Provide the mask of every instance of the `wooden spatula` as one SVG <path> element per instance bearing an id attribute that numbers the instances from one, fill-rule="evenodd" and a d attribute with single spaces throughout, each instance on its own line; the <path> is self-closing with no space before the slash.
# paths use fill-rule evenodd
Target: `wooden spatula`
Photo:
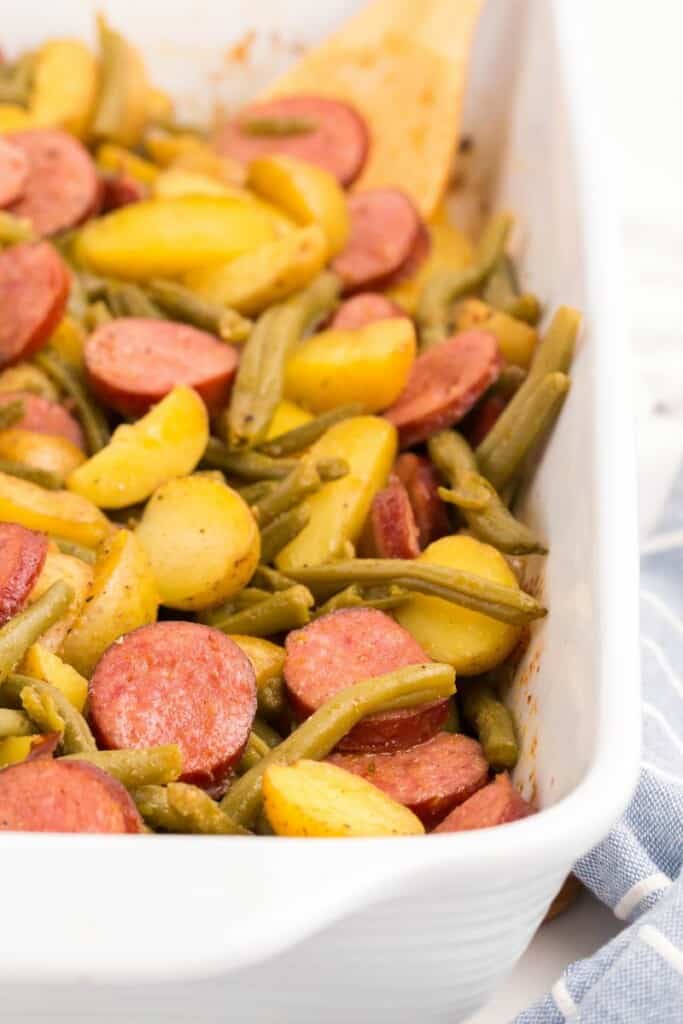
<path id="1" fill-rule="evenodd" d="M 468 58 L 477 17 L 484 0 L 375 0 L 319 45 L 309 51 L 267 90 L 268 96 L 302 93 L 321 94 L 349 100 L 365 117 L 372 135 L 368 161 L 354 188 L 397 186 L 408 192 L 425 217 L 433 212 L 446 187 L 458 135 Z"/>

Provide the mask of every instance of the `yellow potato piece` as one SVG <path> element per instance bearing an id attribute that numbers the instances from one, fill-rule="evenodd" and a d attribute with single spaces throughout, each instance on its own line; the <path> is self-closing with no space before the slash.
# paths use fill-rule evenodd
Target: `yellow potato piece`
<path id="1" fill-rule="evenodd" d="M 98 81 L 98 67 L 95 57 L 84 43 L 76 38 L 50 39 L 36 53 L 33 82 L 28 111 L 36 125 L 57 126 L 81 138 L 85 138 L 92 118 L 97 97 Z"/>
<path id="2" fill-rule="evenodd" d="M 266 770 L 263 780 L 264 809 L 276 835 L 302 837 L 351 837 L 405 835 L 424 835 L 424 826 L 413 813 L 366 780 L 332 764 L 303 759 L 291 765 L 272 765 Z"/>
<path id="3" fill-rule="evenodd" d="M 282 549 L 275 560 L 281 572 L 309 565 L 319 565 L 349 554 L 349 545 L 353 545 L 360 534 L 375 494 L 384 486 L 394 461 L 397 449 L 397 434 L 392 424 L 380 417 L 358 416 L 335 424 L 312 447 L 307 457 L 314 461 L 328 457 L 341 457 L 349 463 L 349 473 L 341 479 L 327 483 L 306 500 L 311 519 L 298 536 Z"/>
<path id="4" fill-rule="evenodd" d="M 199 172 L 171 168 L 167 170 L 159 171 L 154 181 L 153 190 L 154 196 L 158 198 L 174 198 L 186 196 L 230 196 L 232 190 L 215 178 Z"/>
<path id="5" fill-rule="evenodd" d="M 36 736 L 13 736 L 0 740 L 0 767 L 4 767 L 8 765 L 23 762 L 31 751 Z"/>
<path id="6" fill-rule="evenodd" d="M 88 691 L 88 681 L 70 665 L 63 661 L 55 654 L 42 644 L 35 643 L 27 651 L 21 666 L 21 672 L 46 682 L 57 688 L 80 713 L 84 709 Z"/>
<path id="7" fill-rule="evenodd" d="M 317 224 L 322 228 L 327 239 L 329 256 L 333 256 L 343 248 L 349 236 L 350 222 L 346 197 L 335 177 L 323 169 L 286 155 L 276 155 L 256 159 L 249 166 L 247 184 L 259 195 L 284 209 L 298 224 Z"/>
<path id="8" fill-rule="evenodd" d="M 93 570 L 91 566 L 79 559 L 62 553 L 56 549 L 48 552 L 43 568 L 29 596 L 29 603 L 36 601 L 58 580 L 63 580 L 72 588 L 73 598 L 66 613 L 42 635 L 40 642 L 48 651 L 58 651 L 69 630 L 80 613 L 89 595 L 93 577 Z"/>
<path id="9" fill-rule="evenodd" d="M 86 335 L 84 328 L 73 316 L 65 315 L 49 339 L 49 345 L 65 360 L 73 366 L 79 369 L 83 368 L 83 352 Z"/>
<path id="10" fill-rule="evenodd" d="M 95 547 L 111 531 L 111 525 L 96 505 L 83 496 L 66 491 L 48 491 L 28 481 L 0 472 L 0 522 L 16 522 L 30 529 L 55 535 L 82 544 L 87 547 Z"/>
<path id="11" fill-rule="evenodd" d="M 327 256 L 327 244 L 323 231 L 316 224 L 296 230 L 245 253 L 228 262 L 195 269 L 184 276 L 185 284 L 202 296 L 248 315 L 257 313 L 304 287 L 315 277 L 324 266 Z"/>
<path id="12" fill-rule="evenodd" d="M 147 90 L 147 100 L 146 104 L 147 120 L 153 122 L 159 122 L 168 121 L 173 118 L 174 110 L 174 104 L 172 99 L 168 93 L 157 87 L 149 86 Z"/>
<path id="13" fill-rule="evenodd" d="M 455 311 L 455 327 L 459 330 L 467 330 L 475 327 L 490 332 L 496 337 L 501 354 L 507 362 L 526 368 L 530 365 L 538 340 L 538 332 L 534 327 L 503 312 L 495 309 L 479 299 L 474 298 L 465 300 L 458 304 Z"/>
<path id="14" fill-rule="evenodd" d="M 0 133 L 5 133 L 28 130 L 36 126 L 31 116 L 26 109 L 18 105 L 9 103 L 0 103 Z"/>
<path id="15" fill-rule="evenodd" d="M 419 595 L 412 598 L 395 610 L 395 617 L 412 635 L 434 660 L 451 664 L 458 674 L 465 676 L 476 675 L 493 668 L 508 656 L 518 641 L 521 631 L 520 627 L 509 625 L 441 599 Z M 519 590 L 517 579 L 502 554 L 492 547 L 466 535 L 444 537 L 431 544 L 419 557 L 420 561 L 458 569 Z"/>
<path id="16" fill-rule="evenodd" d="M 153 162 L 148 161 L 126 148 L 112 143 L 103 143 L 97 148 L 96 157 L 97 164 L 103 171 L 118 173 L 124 173 L 145 185 L 153 184 L 160 172 L 157 166 Z"/>
<path id="17" fill-rule="evenodd" d="M 89 678 L 97 662 L 108 646 L 121 636 L 137 628 L 155 621 L 159 600 L 155 582 L 147 556 L 137 538 L 129 530 L 119 530 L 106 540 L 100 547 L 94 569 L 94 577 L 89 598 L 62 646 L 61 658 L 83 675 Z"/>
<path id="18" fill-rule="evenodd" d="M 414 276 L 398 284 L 387 291 L 387 295 L 402 306 L 411 316 L 415 311 L 418 298 L 424 284 L 434 271 L 446 268 L 458 269 L 466 266 L 472 262 L 473 248 L 469 240 L 463 233 L 450 223 L 445 205 L 442 204 L 428 224 L 431 240 L 431 247 L 429 255 Z"/>
<path id="19" fill-rule="evenodd" d="M 374 322 L 353 330 L 331 329 L 312 335 L 297 346 L 287 362 L 285 374 L 285 395 L 315 412 L 323 412 L 343 404 L 359 401 L 366 412 L 378 412 L 391 406 L 403 391 L 415 358 L 416 344 L 414 325 L 407 317 L 399 317 Z"/>
<path id="20" fill-rule="evenodd" d="M 19 428 L 11 428 L 0 431 L 0 458 L 11 460 L 54 473 L 63 482 L 69 473 L 85 461 L 85 456 L 79 448 L 66 438 L 44 434 Z"/>
<path id="21" fill-rule="evenodd" d="M 269 681 L 280 676 L 284 667 L 285 657 L 285 652 L 283 648 L 265 639 L 243 635 L 232 635 L 228 636 L 243 650 L 251 662 L 255 672 L 257 689 L 259 689 Z"/>
<path id="22" fill-rule="evenodd" d="M 95 138 L 104 139 L 125 146 L 133 146 L 138 143 L 147 119 L 148 85 L 145 66 L 139 51 L 120 34 L 108 25 L 103 15 L 99 13 L 97 20 L 99 43 L 101 57 L 98 96 L 91 129 Z"/>
<path id="23" fill-rule="evenodd" d="M 207 410 L 195 390 L 185 386 L 178 386 L 133 425 L 122 424 L 115 431 L 109 444 L 71 473 L 67 482 L 68 488 L 102 508 L 121 508 L 145 500 L 161 485 L 174 477 L 185 476 L 195 468 L 205 450 L 209 431 Z"/>
<path id="24" fill-rule="evenodd" d="M 236 491 L 219 481 L 200 475 L 171 480 L 153 494 L 136 529 L 136 536 L 147 553 L 163 605 L 184 610 L 200 610 L 228 599 L 247 583 L 258 563 L 260 552 L 260 536 L 256 522 L 249 508 Z"/>
<path id="25" fill-rule="evenodd" d="M 30 363 L 18 363 L 7 368 L 0 373 L 0 392 L 13 391 L 25 391 L 33 393 L 52 401 L 59 401 L 59 393 L 52 382 L 42 370 Z"/>
<path id="26" fill-rule="evenodd" d="M 308 422 L 313 418 L 312 414 L 287 399 L 282 399 L 278 404 L 271 420 L 265 440 L 271 440 Z"/>
<path id="27" fill-rule="evenodd" d="M 276 234 L 272 220 L 257 204 L 226 197 L 188 196 L 180 198 L 148 200 L 123 207 L 103 217 L 88 222 L 80 231 L 74 243 L 74 256 L 78 262 L 98 272 L 137 280 L 158 276 L 177 276 L 199 266 L 232 258 L 272 239 Z"/>

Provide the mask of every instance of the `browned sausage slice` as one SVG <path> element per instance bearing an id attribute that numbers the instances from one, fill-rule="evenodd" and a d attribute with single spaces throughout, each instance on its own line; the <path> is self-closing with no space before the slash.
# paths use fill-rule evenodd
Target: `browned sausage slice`
<path id="1" fill-rule="evenodd" d="M 439 496 L 438 491 L 439 482 L 435 469 L 427 458 L 411 453 L 403 453 L 396 461 L 394 471 L 406 489 L 413 513 L 418 533 L 419 546 L 423 550 L 433 541 L 448 534 L 451 529 L 445 504 Z"/>
<path id="2" fill-rule="evenodd" d="M 25 410 L 22 418 L 13 425 L 18 428 L 48 435 L 62 437 L 84 450 L 85 444 L 83 435 L 80 425 L 72 415 L 60 404 L 29 392 L 14 391 L 12 392 L 0 392 L 0 407 L 18 400 L 22 402 Z"/>
<path id="3" fill-rule="evenodd" d="M 383 414 L 398 428 L 401 446 L 406 448 L 426 439 L 435 433 L 458 422 L 497 378 L 502 364 L 496 339 L 493 335 L 483 331 L 474 330 L 459 333 L 421 354 L 413 365 L 405 390 L 394 405 Z"/>
<path id="4" fill-rule="evenodd" d="M 66 132 L 56 129 L 37 129 L 9 135 L 9 141 L 24 152 L 28 165 L 28 175 L 21 196 L 11 207 L 11 212 L 17 216 L 27 218 L 38 235 L 47 236 L 74 226 L 82 221 L 94 208 L 98 193 L 99 185 L 95 164 L 87 149 L 76 139 Z"/>
<path id="5" fill-rule="evenodd" d="M 392 753 L 333 755 L 328 759 L 340 767 L 361 776 L 413 811 L 429 829 L 457 805 L 468 799 L 487 782 L 489 767 L 478 741 L 460 734 L 440 733 L 428 741 L 406 750 L 400 750 Z"/>
<path id="6" fill-rule="evenodd" d="M 63 315 L 71 282 L 67 269 L 56 250 L 47 242 L 35 244 L 23 244 L 10 247 L 0 252 L 0 366 L 30 357 L 45 343 Z"/>
<path id="7" fill-rule="evenodd" d="M 3 522 L 0 526 L 0 626 L 23 609 L 27 602 L 30 593 L 43 568 L 48 550 L 48 541 L 46 536 L 35 532 L 15 523 Z"/>
<path id="8" fill-rule="evenodd" d="M 361 292 L 343 302 L 332 318 L 329 327 L 337 329 L 356 329 L 379 320 L 406 316 L 405 311 L 395 303 L 380 293 L 372 292 Z"/>
<path id="9" fill-rule="evenodd" d="M 254 670 L 248 658 L 235 643 L 219 631 L 200 624 L 182 621 L 165 621 L 146 626 L 129 633 L 109 647 L 98 663 L 90 682 L 89 700 L 91 724 L 101 746 L 109 749 L 136 748 L 177 742 L 183 754 L 183 780 L 207 787 L 223 781 L 242 754 L 256 710 L 256 688 Z"/>
<path id="10" fill-rule="evenodd" d="M 349 185 L 361 171 L 367 155 L 369 140 L 365 121 L 350 104 L 317 96 L 300 95 L 279 98 L 252 105 L 242 111 L 219 131 L 215 144 L 219 152 L 246 164 L 259 157 L 274 154 L 286 154 L 319 166 L 331 173 L 344 185 Z M 276 118 L 293 118 L 309 123 L 311 131 L 280 136 L 251 134 L 243 127 L 250 121 Z"/>
<path id="11" fill-rule="evenodd" d="M 83 762 L 46 758 L 38 758 L 8 767 L 0 772 L 0 831 L 66 832 L 71 833 L 137 833 L 143 831 L 143 824 L 135 805 L 124 787 L 110 775 L 95 766 Z"/>
<path id="12" fill-rule="evenodd" d="M 337 692 L 357 682 L 413 664 L 428 662 L 429 658 L 409 633 L 382 611 L 360 608 L 333 612 L 288 635 L 286 642 L 285 682 L 296 713 L 300 719 L 307 717 Z M 376 713 L 358 723 L 339 744 L 338 750 L 359 752 L 402 749 L 430 739 L 442 727 L 447 711 L 447 701 L 436 701 L 416 708 Z"/>
<path id="13" fill-rule="evenodd" d="M 102 401 L 125 416 L 140 416 L 178 385 L 187 385 L 196 389 L 212 411 L 226 404 L 238 361 L 236 350 L 202 330 L 180 323 L 144 318 L 118 318 L 97 328 L 87 339 L 84 350 L 85 365 L 89 381 L 94 391 Z"/>
<path id="14" fill-rule="evenodd" d="M 19 198 L 22 194 L 28 178 L 28 161 L 22 149 L 7 139 L 0 139 L 0 207 L 5 207 Z"/>
<path id="15" fill-rule="evenodd" d="M 381 282 L 382 287 L 386 289 L 393 287 L 415 276 L 422 265 L 428 259 L 431 249 L 431 236 L 428 228 L 421 220 L 417 236 L 407 257 L 398 269 Z"/>
<path id="16" fill-rule="evenodd" d="M 462 429 L 474 449 L 481 443 L 493 426 L 506 406 L 507 402 L 501 395 L 492 394 L 485 397 L 473 408 L 462 425 Z"/>
<path id="17" fill-rule="evenodd" d="M 462 804 L 454 809 L 436 828 L 434 832 L 453 832 L 492 827 L 521 819 L 534 813 L 534 809 L 519 793 L 513 786 L 507 773 L 503 773 L 496 776 L 495 780 L 477 792 Z"/>
<path id="18" fill-rule="evenodd" d="M 143 184 L 124 172 L 116 174 L 104 174 L 100 176 L 98 210 L 90 215 L 97 215 L 97 213 L 106 213 L 126 205 L 140 201 L 146 198 L 149 190 Z"/>
<path id="19" fill-rule="evenodd" d="M 412 559 L 419 555 L 418 532 L 408 494 L 403 484 L 396 476 L 392 476 L 387 486 L 378 492 L 373 500 L 361 541 L 360 552 L 363 557 L 396 558 Z"/>
<path id="20" fill-rule="evenodd" d="M 350 236 L 344 249 L 333 260 L 332 267 L 342 280 L 344 289 L 350 292 L 382 285 L 385 280 L 402 266 L 408 257 L 417 239 L 420 229 L 420 217 L 410 198 L 398 189 L 387 188 L 363 191 L 352 195 L 349 200 L 349 211 L 351 219 Z"/>

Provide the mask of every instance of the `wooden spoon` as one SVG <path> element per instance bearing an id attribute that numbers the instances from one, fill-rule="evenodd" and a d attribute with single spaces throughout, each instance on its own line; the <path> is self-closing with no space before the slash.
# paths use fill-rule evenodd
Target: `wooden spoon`
<path id="1" fill-rule="evenodd" d="M 319 94 L 348 100 L 365 116 L 371 135 L 371 145 L 366 166 L 353 187 L 357 189 L 392 186 L 406 190 L 426 218 L 434 211 L 446 188 L 458 139 L 467 65 L 474 29 L 483 0 L 374 0 L 332 35 L 308 52 L 267 90 L 268 96 L 302 93 Z"/>

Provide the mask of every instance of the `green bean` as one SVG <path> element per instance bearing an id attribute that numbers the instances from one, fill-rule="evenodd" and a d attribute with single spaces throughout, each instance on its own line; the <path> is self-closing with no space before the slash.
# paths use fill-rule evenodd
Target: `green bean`
<path id="1" fill-rule="evenodd" d="M 508 302 L 503 310 L 510 316 L 527 323 L 531 326 L 536 326 L 541 318 L 542 308 L 539 298 L 532 293 L 525 292 L 515 297 Z"/>
<path id="2" fill-rule="evenodd" d="M 305 117 L 289 116 L 268 116 L 263 117 L 253 117 L 240 120 L 239 127 L 240 131 L 248 135 L 274 137 L 281 137 L 296 136 L 311 133 L 317 129 L 317 122 Z"/>
<path id="3" fill-rule="evenodd" d="M 79 270 L 75 275 L 81 286 L 85 298 L 90 302 L 95 300 L 102 299 L 106 296 L 108 284 L 107 280 L 89 271 Z"/>
<path id="4" fill-rule="evenodd" d="M 124 37 L 110 27 L 102 13 L 96 16 L 100 56 L 100 77 L 98 98 L 90 128 L 91 135 L 97 139 L 109 139 L 113 141 L 125 141 L 119 137 L 128 99 L 130 54 L 127 42 Z"/>
<path id="5" fill-rule="evenodd" d="M 250 505 L 256 504 L 260 500 L 273 492 L 278 485 L 278 481 L 263 480 L 241 487 L 236 488 L 238 492 L 245 502 Z"/>
<path id="6" fill-rule="evenodd" d="M 457 491 L 446 491 L 440 488 L 439 493 L 443 500 L 457 504 L 463 517 L 474 536 L 508 554 L 526 554 L 547 551 L 531 530 L 512 515 L 488 480 L 478 473 L 476 459 L 469 445 L 463 436 L 454 431 L 443 431 L 428 440 L 428 450 L 432 463 L 453 488 L 460 488 L 469 493 L 478 493 L 485 498 L 483 507 L 469 507 L 458 500 Z"/>
<path id="7" fill-rule="evenodd" d="M 275 677 L 267 680 L 257 688 L 257 703 L 259 715 L 267 721 L 278 721 L 287 708 L 284 683 L 281 677 Z"/>
<path id="8" fill-rule="evenodd" d="M 517 298 L 520 292 L 517 271 L 511 258 L 508 254 L 503 252 L 494 265 L 486 281 L 482 294 L 483 301 L 497 309 L 505 309 L 507 303 Z"/>
<path id="9" fill-rule="evenodd" d="M 279 591 L 286 590 L 295 585 L 294 581 L 289 578 L 285 575 L 270 567 L 259 563 L 254 573 L 251 581 L 253 584 L 261 586 L 274 592 Z"/>
<path id="10" fill-rule="evenodd" d="M 447 716 L 442 727 L 442 731 L 450 733 L 458 733 L 461 731 L 460 724 L 460 717 L 455 697 L 449 698 L 448 705 Z"/>
<path id="11" fill-rule="evenodd" d="M 226 616 L 213 622 L 213 626 L 228 634 L 248 635 L 258 637 L 264 637 L 305 625 L 310 619 L 309 609 L 313 606 L 313 599 L 306 587 L 296 585 L 288 590 L 278 592 L 258 604 Z"/>
<path id="12" fill-rule="evenodd" d="M 79 275 L 72 272 L 67 307 L 67 314 L 76 321 L 80 325 L 84 325 L 87 317 L 88 301 Z"/>
<path id="13" fill-rule="evenodd" d="M 253 767 L 268 753 L 271 748 L 267 743 L 254 733 L 252 732 L 249 737 L 244 751 L 237 767 L 237 773 L 241 775 Z"/>
<path id="14" fill-rule="evenodd" d="M 284 479 L 297 465 L 297 460 L 291 459 L 275 460 L 256 451 L 235 452 L 230 450 L 215 438 L 210 437 L 202 459 L 206 465 L 220 469 L 227 473 L 248 481 L 259 482 Z"/>
<path id="15" fill-rule="evenodd" d="M 257 736 L 262 742 L 266 744 L 269 749 L 274 748 L 282 742 L 282 736 L 265 721 L 261 719 L 258 716 L 254 718 L 252 725 L 252 734 Z"/>
<path id="16" fill-rule="evenodd" d="M 109 443 L 110 438 L 109 431 L 104 414 L 89 396 L 77 373 L 62 360 L 54 350 L 46 347 L 34 357 L 35 361 L 56 384 L 72 399 L 86 438 L 89 454 L 94 454 Z"/>
<path id="17" fill-rule="evenodd" d="M 269 525 L 279 516 L 287 512 L 311 494 L 318 490 L 321 485 L 321 479 L 316 467 L 306 460 L 302 460 L 272 491 L 253 504 L 252 509 L 261 529 Z"/>
<path id="18" fill-rule="evenodd" d="M 454 671 L 450 666 L 433 663 L 408 666 L 388 674 L 361 681 L 338 692 L 318 709 L 288 737 L 234 783 L 221 802 L 221 807 L 236 821 L 248 827 L 255 822 L 261 807 L 263 777 L 267 768 L 274 764 L 287 765 L 301 758 L 320 759 L 326 757 L 345 735 L 363 718 L 375 712 L 394 708 L 397 698 L 415 699 L 416 693 L 423 703 L 427 692 L 432 700 L 450 696 L 454 691 Z"/>
<path id="19" fill-rule="evenodd" d="M 37 691 L 33 686 L 25 686 L 21 692 L 20 697 L 21 703 L 25 712 L 41 733 L 57 733 L 63 735 L 65 728 L 65 722 L 58 710 L 51 694 Z"/>
<path id="20" fill-rule="evenodd" d="M 78 235 L 78 229 L 74 228 L 64 230 L 52 235 L 50 239 L 51 244 L 55 247 L 64 261 L 70 264 L 71 268 L 74 269 L 75 263 L 73 253 L 73 245 Z"/>
<path id="21" fill-rule="evenodd" d="M 310 519 L 310 510 L 304 503 L 280 515 L 261 531 L 261 559 L 266 563 L 272 562 L 278 553 L 306 527 Z"/>
<path id="22" fill-rule="evenodd" d="M 17 399 L 0 406 L 0 431 L 11 427 L 21 420 L 25 414 L 25 404 L 21 399 Z"/>
<path id="23" fill-rule="evenodd" d="M 258 814 L 254 828 L 254 832 L 258 835 L 269 836 L 274 836 L 275 833 L 266 814 L 264 809 Z"/>
<path id="24" fill-rule="evenodd" d="M 501 213 L 491 220 L 484 231 L 477 247 L 472 265 L 460 270 L 444 269 L 436 271 L 427 281 L 419 297 L 416 313 L 416 320 L 420 342 L 420 348 L 424 350 L 445 340 L 449 333 L 451 307 L 455 301 L 477 290 L 490 274 L 504 248 L 513 220 L 509 214 Z"/>
<path id="25" fill-rule="evenodd" d="M 63 484 L 63 478 L 53 472 L 12 460 L 6 459 L 0 459 L 0 472 L 22 479 L 27 480 L 43 488 L 50 490 L 60 490 Z"/>
<path id="26" fill-rule="evenodd" d="M 275 438 L 260 445 L 259 450 L 265 454 L 275 457 L 280 457 L 301 451 L 315 442 L 333 425 L 346 419 L 359 415 L 362 411 L 362 407 L 358 402 L 343 406 L 339 406 Z"/>
<path id="27" fill-rule="evenodd" d="M 106 301 L 111 311 L 115 317 L 136 317 L 166 320 L 167 319 L 162 311 L 145 293 L 141 288 L 135 285 L 126 283 L 111 283 L 106 286 Z"/>
<path id="28" fill-rule="evenodd" d="M 389 610 L 397 607 L 405 602 L 410 596 L 407 590 L 395 586 L 381 587 L 362 587 L 352 584 L 331 597 L 313 611 L 312 618 L 318 618 L 337 610 L 350 608 L 365 607 L 383 610 Z"/>
<path id="29" fill-rule="evenodd" d="M 88 330 L 94 330 L 98 327 L 108 323 L 114 318 L 106 303 L 102 300 L 98 300 L 88 306 L 83 319 L 84 323 Z"/>
<path id="30" fill-rule="evenodd" d="M 129 789 L 149 785 L 163 785 L 176 780 L 182 772 L 183 760 L 181 750 L 175 743 L 153 747 L 76 753 L 68 756 L 66 760 L 84 760 L 106 771 Z"/>
<path id="31" fill-rule="evenodd" d="M 10 246 L 24 242 L 28 242 L 34 240 L 34 233 L 31 224 L 27 219 L 17 217 L 4 210 L 0 210 L 0 245 L 5 246 Z"/>
<path id="32" fill-rule="evenodd" d="M 502 368 L 498 378 L 489 390 L 489 393 L 493 393 L 507 400 L 511 399 L 515 395 L 526 379 L 527 375 L 526 371 L 520 367 L 513 364 L 508 364 Z"/>
<path id="33" fill-rule="evenodd" d="M 19 736 L 25 736 L 33 734 L 36 730 L 31 720 L 25 712 L 11 709 L 0 709 L 0 738 Z"/>
<path id="34" fill-rule="evenodd" d="M 14 104 L 26 107 L 29 101 L 33 79 L 34 65 L 34 56 L 29 53 L 25 53 L 16 61 L 6 65 L 0 66 L 0 102 Z"/>
<path id="35" fill-rule="evenodd" d="M 34 643 L 59 619 L 66 613 L 74 596 L 73 589 L 61 580 L 57 580 L 46 592 L 32 604 L 5 623 L 0 630 L 0 684 L 10 674 L 23 657 L 30 646 Z"/>
<path id="36" fill-rule="evenodd" d="M 13 673 L 5 679 L 0 690 L 0 697 L 15 704 L 21 703 L 22 692 L 27 688 L 50 697 L 57 711 L 64 722 L 64 730 L 62 742 L 63 749 L 65 754 L 91 752 L 97 750 L 94 738 L 85 719 L 62 693 L 55 687 L 41 680 Z"/>
<path id="37" fill-rule="evenodd" d="M 331 309 L 338 296 L 340 282 L 335 275 L 325 271 L 306 288 L 286 301 L 270 307 L 259 317 L 243 350 L 227 414 L 227 435 L 231 448 L 253 448 L 264 440 L 275 410 L 282 397 L 285 362 L 290 351 L 301 338 L 310 324 Z"/>
<path id="38" fill-rule="evenodd" d="M 242 610 L 253 606 L 260 603 L 264 600 L 268 599 L 272 596 L 271 592 L 260 588 L 250 586 L 244 588 L 235 595 L 233 599 L 233 603 L 235 610 Z"/>
<path id="39" fill-rule="evenodd" d="M 79 559 L 89 564 L 94 564 L 96 557 L 96 553 L 92 550 L 69 539 L 53 535 L 51 535 L 51 540 L 56 543 L 60 551 L 63 553 Z"/>
<path id="40" fill-rule="evenodd" d="M 523 592 L 458 569 L 411 560 L 395 559 L 352 559 L 323 565 L 289 570 L 291 577 L 309 588 L 315 596 L 323 596 L 354 583 L 365 585 L 394 585 L 407 590 L 441 598 L 507 623 L 521 625 L 545 615 L 546 611 L 533 597 Z"/>
<path id="41" fill-rule="evenodd" d="M 487 760 L 495 770 L 512 769 L 517 762 L 519 753 L 511 714 L 505 705 L 496 698 L 490 686 L 480 682 L 468 682 L 461 691 L 461 701 L 465 717 L 476 732 Z"/>
<path id="42" fill-rule="evenodd" d="M 154 303 L 172 318 L 185 322 L 215 335 L 227 341 L 244 341 L 251 331 L 251 322 L 233 310 L 201 297 L 189 289 L 174 281 L 162 279 L 155 279 L 145 283 L 145 290 Z"/>
<path id="43" fill-rule="evenodd" d="M 213 626 L 217 623 L 239 611 L 249 608 L 272 596 L 271 592 L 254 587 L 248 587 L 243 589 L 237 594 L 221 604 L 198 612 L 197 617 L 202 624 Z"/>
<path id="44" fill-rule="evenodd" d="M 197 787 L 186 784 L 173 782 L 167 786 L 147 785 L 136 788 L 131 793 L 140 813 L 147 823 L 156 828 L 161 828 L 169 832 L 196 834 L 247 834 L 246 830 L 232 821 L 207 793 Z"/>

